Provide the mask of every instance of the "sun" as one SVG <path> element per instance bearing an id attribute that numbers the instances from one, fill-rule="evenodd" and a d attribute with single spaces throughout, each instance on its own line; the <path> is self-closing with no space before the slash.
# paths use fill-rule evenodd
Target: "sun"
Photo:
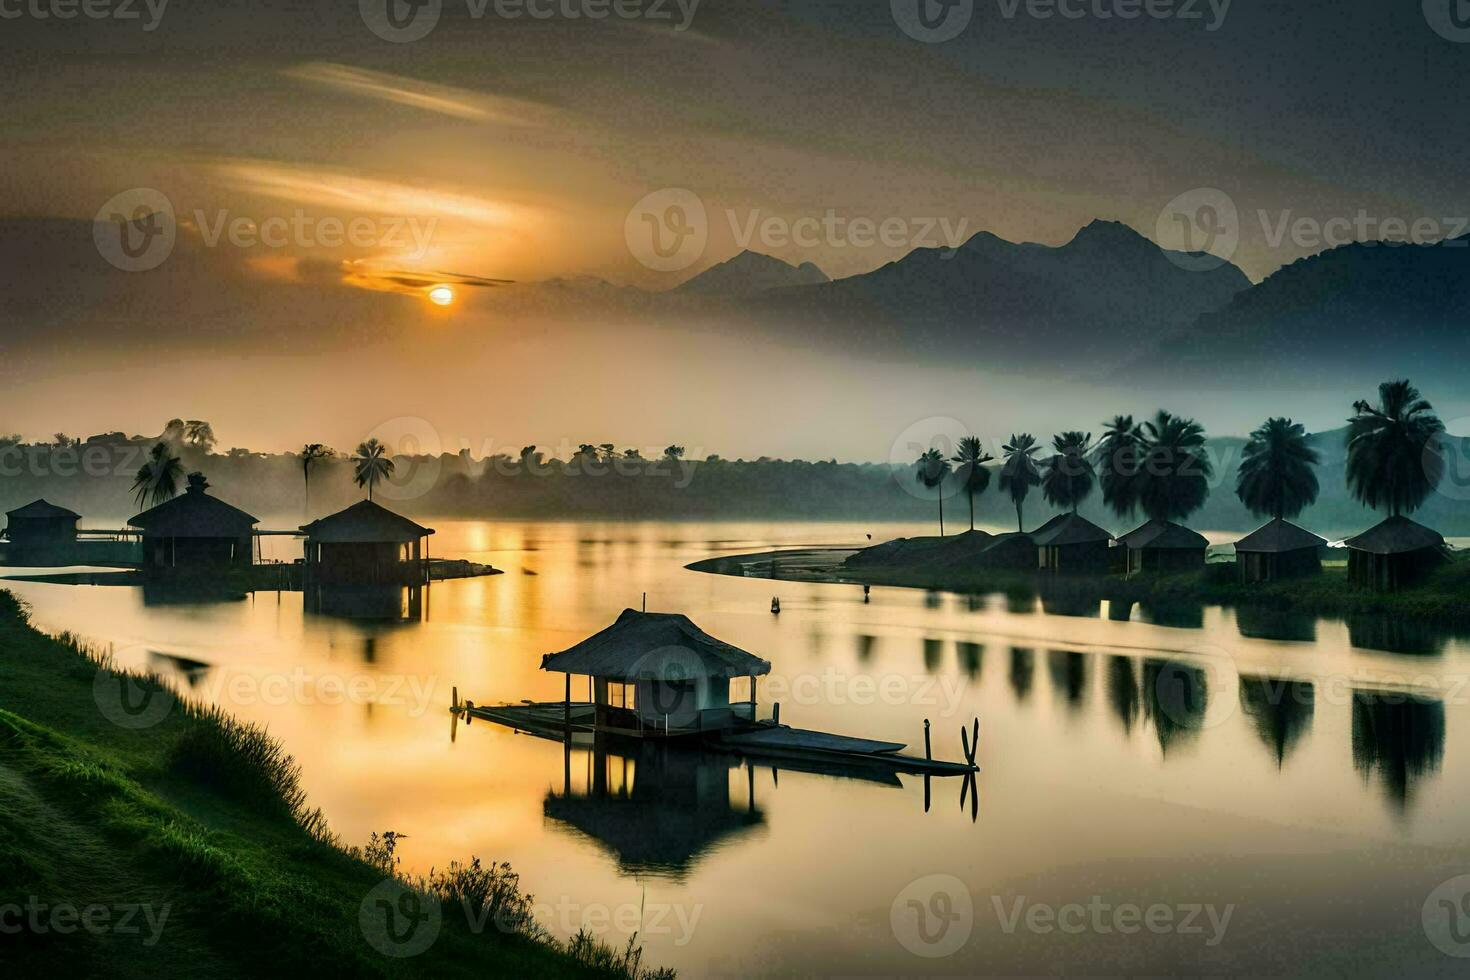
<path id="1" fill-rule="evenodd" d="M 454 302 L 455 296 L 454 290 L 449 285 L 440 285 L 431 289 L 428 294 L 430 300 L 437 305 L 444 306 L 450 305 Z"/>

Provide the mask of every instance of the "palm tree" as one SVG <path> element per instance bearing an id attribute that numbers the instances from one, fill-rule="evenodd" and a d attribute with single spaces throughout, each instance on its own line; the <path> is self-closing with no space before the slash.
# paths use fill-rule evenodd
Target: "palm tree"
<path id="1" fill-rule="evenodd" d="M 1138 476 L 1142 455 L 1142 438 L 1140 428 L 1130 415 L 1118 415 L 1111 421 L 1104 424 L 1104 433 L 1097 446 L 1097 459 L 1102 468 L 1099 480 L 1102 490 L 1104 504 L 1121 518 L 1126 518 L 1136 510 L 1138 502 Z"/>
<path id="2" fill-rule="evenodd" d="M 309 480 L 312 467 L 320 460 L 331 458 L 335 453 L 323 444 L 313 443 L 304 445 L 299 457 L 302 466 L 305 492 L 304 510 L 309 512 Z"/>
<path id="3" fill-rule="evenodd" d="M 1251 513 L 1281 520 L 1295 517 L 1317 500 L 1320 483 L 1312 469 L 1320 463 L 1320 454 L 1310 446 L 1303 426 L 1285 417 L 1273 417 L 1250 434 L 1237 475 L 1236 494 Z"/>
<path id="4" fill-rule="evenodd" d="M 1067 431 L 1054 437 L 1053 444 L 1056 454 L 1047 461 L 1041 484 L 1043 496 L 1053 506 L 1070 509 L 1074 515 L 1079 505 L 1092 491 L 1097 479 L 1093 464 L 1088 458 L 1092 450 L 1091 434 L 1078 431 Z"/>
<path id="5" fill-rule="evenodd" d="M 1376 407 L 1363 400 L 1355 402 L 1347 436 L 1347 484 L 1353 496 L 1370 508 L 1388 507 L 1392 517 L 1416 510 L 1433 491 L 1444 473 L 1444 460 L 1438 449 L 1437 438 L 1445 429 L 1431 405 L 1407 379 L 1382 383 L 1379 387 L 1379 403 Z"/>
<path id="6" fill-rule="evenodd" d="M 1001 492 L 1008 493 L 1016 509 L 1018 522 L 1018 531 L 1024 531 L 1022 516 L 1024 500 L 1029 493 L 1030 488 L 1040 483 L 1041 476 L 1033 455 L 1041 447 L 1029 432 L 1018 435 L 1012 435 L 1010 442 L 1002 447 L 1005 459 L 1000 471 L 999 488 Z"/>
<path id="7" fill-rule="evenodd" d="M 366 487 L 371 502 L 374 487 L 381 480 L 392 475 L 395 469 L 395 463 L 387 454 L 386 448 L 375 438 L 371 438 L 358 446 L 355 454 L 352 458 L 355 468 L 355 482 L 360 487 Z"/>
<path id="8" fill-rule="evenodd" d="M 1209 493 L 1209 483 L 1214 467 L 1204 452 L 1204 428 L 1193 420 L 1160 410 L 1152 420 L 1144 424 L 1142 431 L 1143 447 L 1142 464 L 1135 478 L 1137 503 L 1151 520 L 1162 521 L 1183 520 L 1203 505 Z"/>
<path id="9" fill-rule="evenodd" d="M 943 510 L 943 480 L 951 471 L 949 462 L 938 449 L 931 448 L 923 453 L 916 462 L 916 480 L 928 489 L 938 489 L 940 536 L 944 537 Z"/>
<path id="10" fill-rule="evenodd" d="M 953 463 L 959 464 L 958 471 L 961 475 L 964 488 L 968 494 L 970 517 L 970 530 L 974 531 L 974 499 L 977 494 L 983 494 L 989 486 L 991 475 L 985 465 L 995 459 L 985 451 L 980 439 L 974 436 L 967 436 L 960 440 L 957 453 L 952 459 Z"/>
<path id="11" fill-rule="evenodd" d="M 158 442 L 151 449 L 148 458 L 137 472 L 132 488 L 139 506 L 157 506 L 177 495 L 179 479 L 183 474 L 183 467 L 179 458 L 173 455 L 166 443 Z"/>

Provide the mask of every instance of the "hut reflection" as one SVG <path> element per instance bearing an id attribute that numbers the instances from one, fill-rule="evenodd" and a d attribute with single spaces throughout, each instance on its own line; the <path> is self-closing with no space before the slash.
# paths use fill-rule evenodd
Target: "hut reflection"
<path id="1" fill-rule="evenodd" d="M 1101 606 L 1100 600 L 1063 588 L 1058 590 L 1042 590 L 1041 595 L 1042 611 L 1050 615 L 1080 618 L 1100 618 Z"/>
<path id="2" fill-rule="evenodd" d="M 1309 613 L 1304 613 L 1289 609 L 1279 609 L 1248 605 L 1239 607 L 1235 611 L 1237 628 L 1242 636 L 1250 638 L 1290 642 L 1315 642 L 1317 635 L 1317 617 Z"/>
<path id="3" fill-rule="evenodd" d="M 1147 622 L 1160 626 L 1184 629 L 1202 629 L 1204 624 L 1204 607 L 1202 603 L 1186 600 L 1139 602 L 1139 608 Z"/>
<path id="4" fill-rule="evenodd" d="M 982 671 L 984 650 L 983 645 L 972 642 L 960 641 L 957 645 L 957 650 L 959 665 L 970 680 L 976 679 Z"/>
<path id="5" fill-rule="evenodd" d="M 1126 622 L 1131 620 L 1135 602 L 1130 600 L 1108 600 L 1108 619 L 1111 621 Z"/>
<path id="6" fill-rule="evenodd" d="M 1122 725 L 1125 733 L 1130 733 L 1141 712 L 1141 696 L 1133 659 L 1123 656 L 1113 655 L 1108 657 L 1107 694 L 1109 704 Z"/>
<path id="7" fill-rule="evenodd" d="M 418 622 L 424 620 L 426 587 L 384 583 L 367 585 L 310 585 L 305 588 L 304 606 L 308 612 L 317 615 L 357 621 L 392 622 Z"/>
<path id="8" fill-rule="evenodd" d="M 1034 671 L 1034 652 L 1030 649 L 1013 647 L 1010 651 L 1009 681 L 1018 702 L 1028 699 L 1032 687 Z"/>
<path id="9" fill-rule="evenodd" d="M 1314 716 L 1315 691 L 1312 683 L 1275 678 L 1241 676 L 1239 684 L 1239 702 L 1258 736 L 1271 752 L 1280 769 L 1286 756 L 1310 729 Z"/>
<path id="10" fill-rule="evenodd" d="M 1439 769 L 1444 751 L 1445 715 L 1443 702 L 1390 691 L 1354 690 L 1352 710 L 1352 743 L 1355 768 L 1366 777 L 1378 777 L 1388 799 L 1402 810 L 1407 808 L 1417 781 Z"/>
<path id="11" fill-rule="evenodd" d="M 621 874 L 646 875 L 683 881 L 700 858 L 764 825 L 765 816 L 755 804 L 753 772 L 747 784 L 744 807 L 731 802 L 730 772 L 742 766 L 737 758 L 649 742 L 611 748 L 602 739 L 581 756 L 589 767 L 584 787 L 573 789 L 570 751 L 561 792 L 548 792 L 542 805 L 547 818 L 590 839 L 616 859 Z"/>
<path id="12" fill-rule="evenodd" d="M 1376 614 L 1349 615 L 1346 620 L 1351 644 L 1356 648 L 1415 655 L 1439 655 L 1443 653 L 1448 637 L 1447 632 L 1433 624 L 1411 616 Z"/>
<path id="13" fill-rule="evenodd" d="M 877 638 L 869 634 L 858 634 L 856 638 L 856 655 L 859 663 L 867 663 L 871 661 L 877 642 Z"/>
<path id="14" fill-rule="evenodd" d="M 1074 713 L 1082 706 L 1086 683 L 1086 660 L 1083 654 L 1073 651 L 1049 651 L 1048 656 L 1048 670 L 1053 690 Z"/>
<path id="15" fill-rule="evenodd" d="M 943 640 L 926 637 L 923 641 L 923 658 L 926 671 L 930 673 L 936 672 L 941 666 L 943 646 Z"/>
<path id="16" fill-rule="evenodd" d="M 1191 741 L 1204 725 L 1209 695 L 1206 673 L 1200 668 L 1175 661 L 1147 659 L 1143 668 L 1143 701 L 1146 714 L 1152 722 L 1161 749 L 1166 756 L 1171 747 Z"/>

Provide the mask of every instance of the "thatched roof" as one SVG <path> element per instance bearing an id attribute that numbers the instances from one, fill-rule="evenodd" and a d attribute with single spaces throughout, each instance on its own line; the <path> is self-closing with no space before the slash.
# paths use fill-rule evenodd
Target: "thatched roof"
<path id="1" fill-rule="evenodd" d="M 1068 513 L 1053 519 L 1031 534 L 1033 541 L 1040 547 L 1057 547 L 1069 545 L 1112 541 L 1112 534 L 1077 514 Z"/>
<path id="2" fill-rule="evenodd" d="M 1119 544 L 1135 550 L 1187 550 L 1204 549 L 1208 547 L 1208 540 L 1202 535 L 1188 528 L 1173 522 L 1151 520 L 1118 538 Z"/>
<path id="3" fill-rule="evenodd" d="M 328 543 L 410 543 L 435 532 L 370 501 L 365 500 L 300 528 L 312 541 Z"/>
<path id="4" fill-rule="evenodd" d="M 206 494 L 207 484 L 202 480 L 191 479 L 185 493 L 175 497 L 130 519 L 128 525 L 143 529 L 145 536 L 216 538 L 239 538 L 251 535 L 258 518 Z"/>
<path id="5" fill-rule="evenodd" d="M 1238 553 L 1282 553 L 1322 547 L 1327 544 L 1325 539 L 1283 519 L 1277 517 L 1237 542 L 1234 549 Z"/>
<path id="6" fill-rule="evenodd" d="M 706 634 L 682 614 L 644 613 L 627 608 L 615 623 L 565 651 L 544 655 L 541 669 L 629 682 L 640 680 L 683 680 L 694 676 L 723 677 L 761 676 L 769 673 L 771 666 L 769 662 Z"/>
<path id="7" fill-rule="evenodd" d="M 1382 555 L 1403 554 L 1433 548 L 1443 548 L 1445 544 L 1443 537 L 1438 532 L 1402 516 L 1393 516 L 1366 531 L 1343 542 L 1346 547 L 1353 550 Z"/>
<path id="8" fill-rule="evenodd" d="M 62 507 L 50 503 L 43 499 L 38 499 L 19 508 L 6 512 L 6 516 L 11 519 L 33 520 L 52 519 L 72 519 L 79 520 L 81 515 Z"/>

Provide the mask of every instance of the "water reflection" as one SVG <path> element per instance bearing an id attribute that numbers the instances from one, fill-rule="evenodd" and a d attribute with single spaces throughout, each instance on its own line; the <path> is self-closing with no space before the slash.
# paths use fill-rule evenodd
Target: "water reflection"
<path id="1" fill-rule="evenodd" d="M 957 652 L 960 667 L 969 679 L 974 680 L 978 678 L 982 670 L 984 650 L 984 646 L 974 642 L 960 640 L 957 644 Z"/>
<path id="2" fill-rule="evenodd" d="M 1145 659 L 1143 669 L 1143 702 L 1146 715 L 1152 722 L 1161 751 L 1167 756 L 1170 749 L 1193 740 L 1204 726 L 1209 694 L 1206 673 L 1196 666 L 1171 660 Z"/>
<path id="3" fill-rule="evenodd" d="M 1242 636 L 1257 639 L 1288 642 L 1315 642 L 1317 635 L 1317 620 L 1315 616 L 1290 609 L 1280 609 L 1257 606 L 1242 606 L 1235 610 L 1237 628 Z"/>
<path id="4" fill-rule="evenodd" d="M 305 610 L 315 615 L 357 621 L 409 623 L 422 621 L 425 617 L 426 599 L 429 589 L 421 586 L 403 586 L 391 584 L 356 585 L 312 585 L 305 590 Z"/>
<path id="5" fill-rule="evenodd" d="M 1086 659 L 1082 653 L 1071 651 L 1049 651 L 1048 656 L 1048 669 L 1052 688 L 1074 713 L 1081 708 L 1084 699 L 1086 680 Z"/>
<path id="6" fill-rule="evenodd" d="M 1372 615 L 1349 616 L 1346 620 L 1351 644 L 1358 648 L 1396 653 L 1420 655 L 1441 655 L 1449 638 L 1447 631 L 1421 619 L 1406 616 Z"/>
<path id="7" fill-rule="evenodd" d="M 1257 735 L 1270 751 L 1280 769 L 1288 753 L 1310 729 L 1314 717 L 1315 693 L 1312 683 L 1267 677 L 1241 676 L 1239 683 L 1239 698 L 1242 709 L 1250 720 Z"/>
<path id="8" fill-rule="evenodd" d="M 1352 709 L 1352 741 L 1354 766 L 1365 777 L 1379 779 L 1390 800 L 1403 810 L 1407 808 L 1419 780 L 1438 770 L 1444 753 L 1445 715 L 1443 702 L 1390 691 L 1354 690 Z"/>
<path id="9" fill-rule="evenodd" d="M 1034 672 L 1034 653 L 1031 649 L 1011 647 L 1010 654 L 1009 682 L 1017 700 L 1024 701 L 1029 697 L 1032 685 Z"/>
<path id="10" fill-rule="evenodd" d="M 943 640 L 926 637 L 923 641 L 923 660 L 926 671 L 932 674 L 938 672 L 941 665 L 943 645 Z"/>
<path id="11" fill-rule="evenodd" d="M 1165 601 L 1140 601 L 1139 608 L 1145 620 L 1155 625 L 1180 629 L 1198 630 L 1204 627 L 1204 607 L 1202 603 L 1186 600 L 1167 600 Z"/>
<path id="12" fill-rule="evenodd" d="M 1099 600 L 1064 589 L 1053 591 L 1042 591 L 1041 596 L 1042 611 L 1049 615 L 1082 618 L 1099 618 L 1101 613 L 1101 604 Z"/>
<path id="13" fill-rule="evenodd" d="M 1125 734 L 1130 733 L 1142 710 L 1140 689 L 1133 659 L 1125 656 L 1113 655 L 1108 657 L 1107 696 L 1114 715 L 1121 723 Z"/>
<path id="14" fill-rule="evenodd" d="M 601 740 L 588 751 L 567 750 L 562 790 L 547 792 L 542 813 L 557 824 L 583 834 L 614 857 L 621 873 L 684 880 L 700 858 L 743 837 L 766 822 L 756 802 L 753 773 L 748 767 L 745 799 L 739 806 L 731 799 L 730 774 L 742 766 L 738 758 L 648 742 L 621 744 L 613 749 Z M 572 777 L 580 764 L 584 769 L 579 787 Z"/>

